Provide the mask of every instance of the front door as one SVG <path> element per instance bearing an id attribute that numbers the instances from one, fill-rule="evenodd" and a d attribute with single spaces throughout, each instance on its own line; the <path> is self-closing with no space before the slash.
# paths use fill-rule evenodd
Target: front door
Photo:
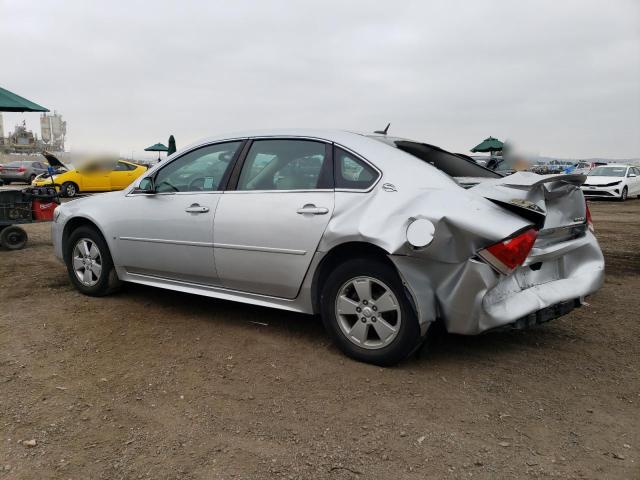
<path id="1" fill-rule="evenodd" d="M 221 284 L 231 289 L 285 298 L 295 298 L 333 211 L 334 199 L 330 148 L 318 141 L 291 139 L 264 139 L 253 141 L 242 167 L 235 189 L 226 191 L 220 199 L 215 221 L 214 242 L 215 261 Z"/>
<path id="2" fill-rule="evenodd" d="M 214 285 L 218 282 L 213 252 L 214 216 L 222 194 L 220 190 L 242 142 L 238 141 L 209 145 L 189 152 L 173 160 L 156 172 L 153 178 L 156 194 L 128 194 L 125 204 L 127 212 L 115 223 L 119 246 L 118 264 L 122 266 L 130 273 L 148 275 L 193 283 Z"/>
<path id="3" fill-rule="evenodd" d="M 111 182 L 110 178 L 111 170 L 109 165 L 99 163 L 89 165 L 79 170 L 80 178 L 80 183 L 79 187 L 81 191 L 90 191 L 94 192 L 103 191 L 107 191 L 111 189 Z"/>

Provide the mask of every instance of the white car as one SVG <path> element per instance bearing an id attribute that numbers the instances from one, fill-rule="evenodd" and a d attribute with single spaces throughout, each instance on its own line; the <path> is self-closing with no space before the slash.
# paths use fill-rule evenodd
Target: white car
<path id="1" fill-rule="evenodd" d="M 636 196 L 640 197 L 640 167 L 626 165 L 622 165 L 608 164 L 610 165 L 600 166 L 595 168 L 588 173 L 587 179 L 581 188 L 586 197 L 615 198 L 624 201 L 630 196 Z"/>

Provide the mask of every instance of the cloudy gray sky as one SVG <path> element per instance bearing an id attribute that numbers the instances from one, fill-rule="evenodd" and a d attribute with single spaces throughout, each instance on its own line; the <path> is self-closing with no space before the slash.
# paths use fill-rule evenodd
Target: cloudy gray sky
<path id="1" fill-rule="evenodd" d="M 249 128 L 288 127 L 326 127 L 370 131 L 392 122 L 391 132 L 464 152 L 489 135 L 510 139 L 530 151 L 565 157 L 640 157 L 640 2 L 636 0 L 442 1 L 233 1 L 117 2 L 0 0 L 0 85 L 62 113 L 68 122 L 68 140 L 73 149 L 115 149 L 127 156 L 174 133 L 180 146 L 212 134 Z M 5 114 L 5 130 L 22 118 L 38 130 L 37 114 Z"/>

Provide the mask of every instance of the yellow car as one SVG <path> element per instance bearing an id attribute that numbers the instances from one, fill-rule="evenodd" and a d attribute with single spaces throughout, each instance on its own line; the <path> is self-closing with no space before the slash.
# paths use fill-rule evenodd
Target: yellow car
<path id="1" fill-rule="evenodd" d="M 146 171 L 146 167 L 118 159 L 116 162 L 106 163 L 95 163 L 55 174 L 51 177 L 45 174 L 38 177 L 32 182 L 32 186 L 45 186 L 54 184 L 64 197 L 73 197 L 82 192 L 99 192 L 121 190 L 128 186 Z"/>

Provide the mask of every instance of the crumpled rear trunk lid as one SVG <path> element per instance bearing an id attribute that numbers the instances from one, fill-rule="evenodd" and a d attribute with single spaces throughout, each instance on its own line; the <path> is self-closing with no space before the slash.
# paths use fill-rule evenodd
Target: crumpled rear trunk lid
<path id="1" fill-rule="evenodd" d="M 577 237 L 584 233 L 587 227 L 586 220 L 586 203 L 582 192 L 579 187 L 585 181 L 586 177 L 580 174 L 540 175 L 528 172 L 518 172 L 510 176 L 498 179 L 483 179 L 469 190 L 531 221 L 540 231 L 539 243 L 555 243 Z"/>

